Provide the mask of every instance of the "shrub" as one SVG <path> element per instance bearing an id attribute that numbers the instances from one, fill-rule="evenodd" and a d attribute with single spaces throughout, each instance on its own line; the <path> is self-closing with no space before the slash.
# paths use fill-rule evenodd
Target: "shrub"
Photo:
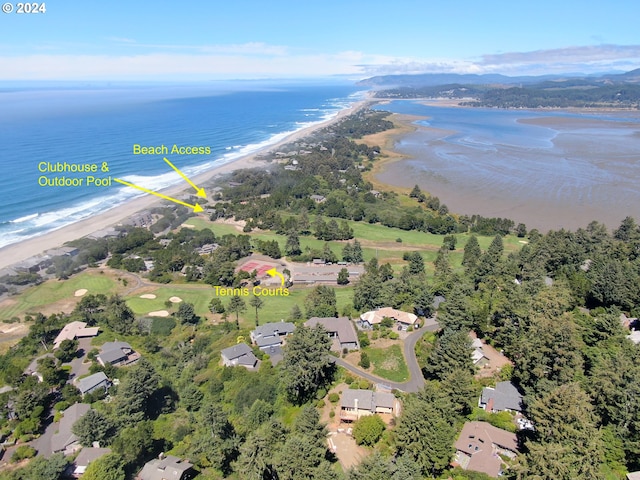
<path id="1" fill-rule="evenodd" d="M 324 399 L 321 399 L 317 401 L 317 408 L 324 408 L 325 404 L 325 403 Z"/>
<path id="2" fill-rule="evenodd" d="M 365 445 L 372 446 L 380 439 L 385 429 L 384 421 L 379 416 L 374 414 L 365 416 L 356 421 L 353 430 L 353 435 L 355 440 L 358 445 Z"/>
<path id="3" fill-rule="evenodd" d="M 328 398 L 331 403 L 337 403 L 340 399 L 340 398 L 339 394 L 334 392 L 334 393 L 329 394 L 329 396 Z"/>
<path id="4" fill-rule="evenodd" d="M 360 355 L 361 356 L 360 360 L 361 361 L 357 364 L 364 369 L 368 369 L 370 366 L 370 360 L 367 353 L 363 351 L 362 351 Z"/>
<path id="5" fill-rule="evenodd" d="M 399 334 L 396 332 L 390 332 L 389 335 L 389 339 L 394 340 L 395 340 L 399 339 Z"/>
<path id="6" fill-rule="evenodd" d="M 344 381 L 347 385 L 351 385 L 353 383 L 354 379 L 352 376 L 348 375 L 347 375 L 344 380 Z"/>
<path id="7" fill-rule="evenodd" d="M 334 418 L 335 416 L 335 411 L 333 410 L 331 410 L 329 414 L 330 419 L 331 418 Z"/>
<path id="8" fill-rule="evenodd" d="M 402 238 L 399 237 L 394 240 L 398 243 L 402 243 L 403 239 L 402 241 Z"/>
<path id="9" fill-rule="evenodd" d="M 32 447 L 28 445 L 21 445 L 16 449 L 11 458 L 11 461 L 15 463 L 28 458 L 33 458 L 36 454 L 36 450 Z"/>

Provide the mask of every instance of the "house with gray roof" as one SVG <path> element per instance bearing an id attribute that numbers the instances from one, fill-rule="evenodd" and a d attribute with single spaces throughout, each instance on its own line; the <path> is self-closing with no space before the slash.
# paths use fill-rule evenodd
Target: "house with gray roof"
<path id="1" fill-rule="evenodd" d="M 340 406 L 340 419 L 344 421 L 354 421 L 364 416 L 380 413 L 391 414 L 396 414 L 398 410 L 398 401 L 392 393 L 376 392 L 370 390 L 354 389 L 347 389 L 342 392 Z"/>
<path id="2" fill-rule="evenodd" d="M 80 391 L 82 395 L 96 391 L 102 389 L 105 391 L 111 386 L 111 382 L 105 374 L 104 372 L 98 372 L 96 373 L 78 380 L 76 386 Z"/>
<path id="3" fill-rule="evenodd" d="M 359 349 L 359 344 L 357 335 L 353 324 L 348 317 L 338 317 L 340 318 L 330 317 L 323 318 L 317 317 L 313 317 L 303 324 L 309 328 L 313 328 L 317 325 L 322 325 L 325 329 L 332 340 L 332 350 L 338 352 L 342 352 L 345 348 L 349 350 L 355 350 Z"/>
<path id="4" fill-rule="evenodd" d="M 503 475 L 504 463 L 501 457 L 514 459 L 518 452 L 517 435 L 495 427 L 485 422 L 473 421 L 465 423 L 458 439 L 455 444 L 456 454 L 453 465 L 459 465 L 462 469 L 482 472 L 494 478 Z"/>
<path id="5" fill-rule="evenodd" d="M 239 344 L 223 349 L 221 352 L 222 361 L 225 366 L 242 366 L 248 369 L 252 369 L 257 366 L 258 360 L 255 356 L 251 348 L 245 343 L 239 343 Z"/>
<path id="6" fill-rule="evenodd" d="M 107 448 L 89 447 L 85 447 L 80 452 L 74 461 L 72 466 L 73 470 L 73 478 L 80 478 L 85 472 L 90 463 L 107 454 L 111 453 L 111 449 Z"/>
<path id="7" fill-rule="evenodd" d="M 134 351 L 128 342 L 117 341 L 105 343 L 101 348 L 101 353 L 95 358 L 102 366 L 106 366 L 108 364 L 115 366 L 124 366 L 132 364 L 138 361 L 141 355 Z"/>
<path id="8" fill-rule="evenodd" d="M 489 412 L 494 412 L 508 411 L 521 412 L 523 396 L 511 382 L 505 381 L 496 384 L 495 388 L 487 387 L 483 388 L 479 402 L 479 406 Z"/>
<path id="9" fill-rule="evenodd" d="M 187 461 L 171 455 L 165 456 L 161 454 L 160 458 L 152 460 L 146 463 L 140 473 L 136 476 L 136 480 L 188 480 L 194 477 L 198 473 L 193 470 L 193 465 Z"/>
<path id="10" fill-rule="evenodd" d="M 51 437 L 51 453 L 63 452 L 67 455 L 71 454 L 81 448 L 78 438 L 72 431 L 73 425 L 88 412 L 91 408 L 89 404 L 77 403 L 63 411 L 63 416 L 60 421 L 58 429 Z"/>
<path id="11" fill-rule="evenodd" d="M 255 344 L 262 350 L 266 350 L 272 347 L 282 345 L 283 341 L 283 338 L 292 333 L 295 329 L 295 325 L 291 322 L 279 322 L 267 323 L 259 326 L 250 333 L 251 341 Z"/>

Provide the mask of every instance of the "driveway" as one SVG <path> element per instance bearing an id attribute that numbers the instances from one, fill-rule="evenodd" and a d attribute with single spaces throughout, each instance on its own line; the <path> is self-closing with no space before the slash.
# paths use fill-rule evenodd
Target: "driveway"
<path id="1" fill-rule="evenodd" d="M 91 342 L 92 338 L 79 338 L 78 340 L 79 344 L 78 348 L 80 356 L 74 359 L 68 363 L 71 367 L 69 382 L 70 383 L 75 379 L 90 372 L 89 369 L 91 362 L 85 362 L 87 353 L 92 349 Z"/>
<path id="2" fill-rule="evenodd" d="M 415 354 L 415 347 L 418 341 L 425 333 L 429 331 L 433 332 L 439 329 L 438 323 L 433 320 L 425 322 L 423 327 L 409 334 L 404 341 L 404 354 L 410 375 L 410 379 L 406 382 L 400 383 L 390 381 L 364 371 L 340 358 L 335 358 L 335 363 L 345 368 L 353 373 L 374 383 L 381 384 L 400 391 L 413 393 L 418 391 L 424 386 L 425 382 Z"/>

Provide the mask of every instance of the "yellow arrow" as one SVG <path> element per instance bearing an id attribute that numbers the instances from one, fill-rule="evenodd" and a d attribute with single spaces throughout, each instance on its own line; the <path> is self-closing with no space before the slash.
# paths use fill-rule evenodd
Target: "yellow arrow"
<path id="1" fill-rule="evenodd" d="M 199 197 L 206 198 L 206 194 L 203 188 L 198 187 L 184 174 L 176 167 L 166 158 L 164 158 L 164 161 L 170 166 L 188 183 L 196 190 L 198 198 Z"/>
<path id="2" fill-rule="evenodd" d="M 159 197 L 182 205 L 187 207 L 192 208 L 195 213 L 203 211 L 203 208 L 198 204 L 192 205 L 174 198 L 168 196 L 148 189 L 140 186 L 135 185 L 117 178 L 114 178 L 113 180 L 124 185 L 137 189 L 142 191 Z"/>
<path id="3" fill-rule="evenodd" d="M 271 269 L 265 272 L 272 277 L 274 277 L 279 276 L 281 279 L 281 284 L 283 285 L 285 284 L 285 280 L 284 275 L 276 271 L 276 269 L 275 267 Z"/>

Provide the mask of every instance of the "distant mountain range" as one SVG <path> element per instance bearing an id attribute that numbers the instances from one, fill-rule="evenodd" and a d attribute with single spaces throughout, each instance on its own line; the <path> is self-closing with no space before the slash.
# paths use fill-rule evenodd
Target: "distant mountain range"
<path id="1" fill-rule="evenodd" d="M 464 74 L 442 73 L 409 74 L 376 76 L 356 82 L 358 86 L 379 87 L 410 87 L 414 88 L 452 84 L 479 85 L 499 85 L 532 84 L 547 81 L 565 82 L 569 81 L 582 80 L 591 84 L 610 82 L 617 83 L 640 83 L 640 68 L 622 74 L 572 75 L 513 76 L 513 77 L 500 74 Z"/>
<path id="2" fill-rule="evenodd" d="M 552 108 L 575 107 L 640 108 L 640 68 L 621 74 L 606 74 L 590 76 L 559 76 L 555 75 L 510 77 L 498 74 L 431 74 L 379 76 L 360 81 L 358 85 L 371 87 L 377 90 L 375 97 L 380 98 L 447 98 L 460 99 L 462 105 L 507 108 Z"/>

